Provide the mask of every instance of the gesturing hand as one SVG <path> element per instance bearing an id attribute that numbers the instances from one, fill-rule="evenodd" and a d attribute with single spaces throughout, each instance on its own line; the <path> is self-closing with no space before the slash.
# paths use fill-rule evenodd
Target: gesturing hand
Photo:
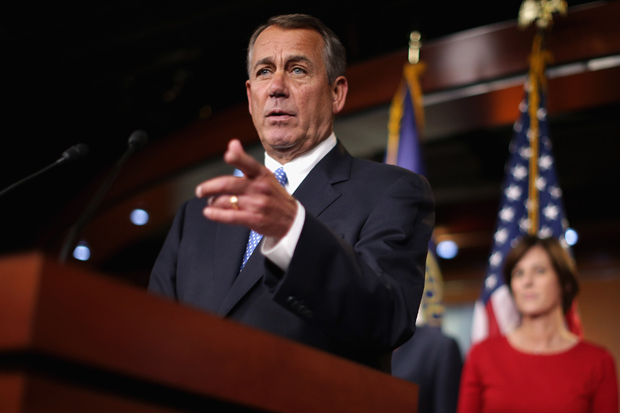
<path id="1" fill-rule="evenodd" d="M 208 206 L 203 210 L 204 215 L 211 220 L 228 224 L 243 225 L 265 236 L 271 236 L 279 240 L 286 234 L 292 225 L 297 212 L 297 205 L 295 200 L 278 182 L 270 171 L 245 152 L 240 142 L 236 139 L 230 141 L 223 160 L 243 172 L 244 177 L 224 176 L 211 179 L 198 185 L 196 189 L 196 196 L 200 198 L 209 198 Z"/>

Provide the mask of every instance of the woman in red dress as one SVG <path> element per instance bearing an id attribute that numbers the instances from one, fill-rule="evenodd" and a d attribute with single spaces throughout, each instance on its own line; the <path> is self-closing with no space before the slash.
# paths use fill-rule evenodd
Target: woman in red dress
<path id="1" fill-rule="evenodd" d="M 564 317 L 578 291 L 578 286 L 572 261 L 560 243 L 554 238 L 543 239 L 533 236 L 525 236 L 513 249 L 506 258 L 504 275 L 521 318 L 520 326 L 504 337 L 492 337 L 474 346 L 468 355 L 462 374 L 458 408 L 458 413 L 483 412 L 509 412 L 618 413 L 618 389 L 614 361 L 610 353 L 602 347 L 582 340 L 567 329 Z"/>

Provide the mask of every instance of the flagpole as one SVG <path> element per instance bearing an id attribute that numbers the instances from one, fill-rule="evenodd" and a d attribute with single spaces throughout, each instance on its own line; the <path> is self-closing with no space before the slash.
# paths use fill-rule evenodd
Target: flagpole
<path id="1" fill-rule="evenodd" d="M 530 119 L 530 128 L 528 132 L 530 143 L 529 182 L 529 196 L 528 211 L 529 227 L 528 232 L 531 236 L 537 234 L 539 226 L 539 196 L 538 189 L 536 184 L 539 176 L 538 164 L 539 152 L 539 129 L 538 114 L 540 103 L 539 86 L 543 86 L 539 82 L 542 78 L 544 71 L 544 62 L 541 53 L 541 47 L 543 36 L 539 31 L 534 38 L 530 60 L 529 85 L 529 99 L 528 108 Z"/>
<path id="2" fill-rule="evenodd" d="M 538 29 L 533 41 L 528 78 L 529 87 L 528 100 L 528 110 L 530 121 L 528 136 L 530 143 L 529 179 L 528 204 L 528 219 L 529 223 L 528 234 L 535 235 L 539 232 L 539 212 L 540 202 L 537 184 L 539 176 L 539 168 L 538 161 L 540 150 L 540 135 L 538 114 L 540 107 L 540 89 L 546 87 L 545 68 L 547 62 L 551 60 L 550 52 L 544 50 L 543 44 L 545 31 L 551 27 L 553 20 L 552 13 L 559 12 L 565 16 L 567 6 L 565 1 L 531 0 L 524 0 L 520 8 L 519 15 L 519 27 L 525 29 L 534 21 Z"/>

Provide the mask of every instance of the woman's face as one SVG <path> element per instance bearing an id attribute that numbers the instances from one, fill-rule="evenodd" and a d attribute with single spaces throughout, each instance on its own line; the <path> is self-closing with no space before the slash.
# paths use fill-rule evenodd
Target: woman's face
<path id="1" fill-rule="evenodd" d="M 549 255 L 543 247 L 536 245 L 527 251 L 525 255 L 516 264 L 512 272 L 511 287 L 516 306 L 520 313 L 524 316 L 529 316 L 534 317 L 548 313 L 555 310 L 558 306 L 561 312 L 562 304 L 561 289 L 558 276 L 552 265 Z"/>

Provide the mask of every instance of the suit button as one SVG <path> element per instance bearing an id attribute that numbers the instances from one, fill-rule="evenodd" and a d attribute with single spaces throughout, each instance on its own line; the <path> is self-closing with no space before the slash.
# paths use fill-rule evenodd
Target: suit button
<path id="1" fill-rule="evenodd" d="M 287 304 L 292 308 L 297 311 L 300 305 L 299 300 L 298 300 L 293 296 L 289 296 L 287 299 Z"/>
<path id="2" fill-rule="evenodd" d="M 310 318 L 313 316 L 313 312 L 306 306 L 302 300 L 297 300 L 294 296 L 291 296 L 287 297 L 286 302 L 293 310 L 299 313 L 305 317 L 306 318 Z"/>

